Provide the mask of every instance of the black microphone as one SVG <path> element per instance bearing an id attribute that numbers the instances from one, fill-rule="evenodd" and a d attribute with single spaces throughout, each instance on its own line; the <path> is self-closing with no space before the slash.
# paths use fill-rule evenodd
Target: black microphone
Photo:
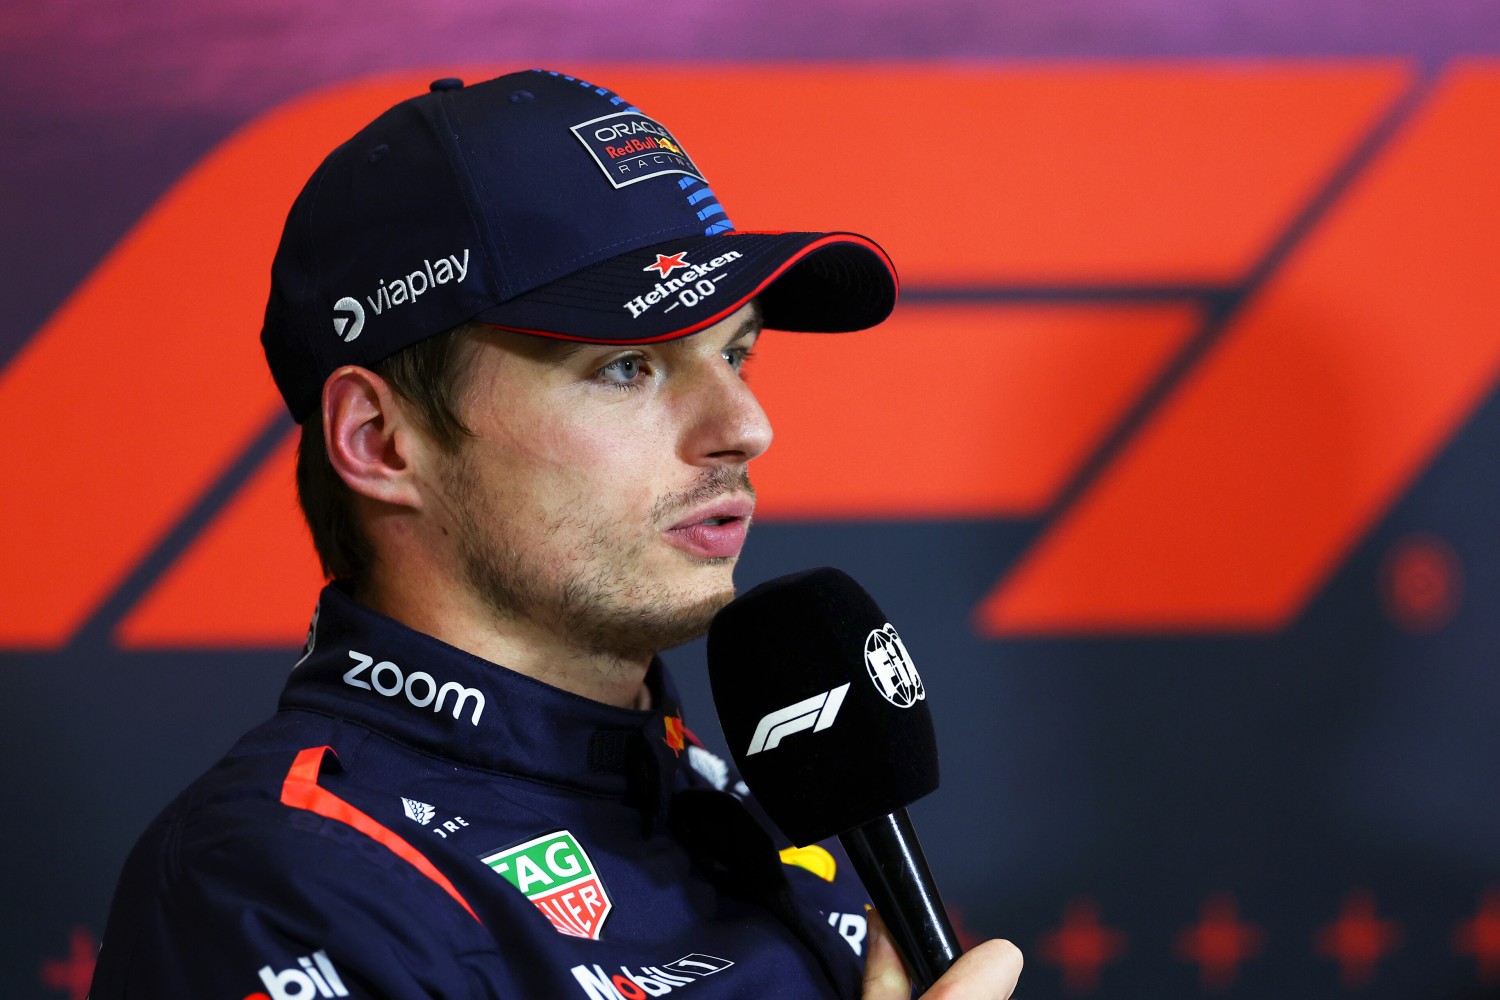
<path id="1" fill-rule="evenodd" d="M 926 990 L 962 953 L 904 807 L 939 787 L 938 760 L 931 717 L 923 684 L 898 634 L 870 595 L 847 574 L 828 567 L 780 577 L 751 589 L 720 611 L 709 629 L 707 653 L 711 685 L 722 728 L 744 780 L 771 819 L 799 847 L 837 835 L 887 926 L 919 992 Z"/>

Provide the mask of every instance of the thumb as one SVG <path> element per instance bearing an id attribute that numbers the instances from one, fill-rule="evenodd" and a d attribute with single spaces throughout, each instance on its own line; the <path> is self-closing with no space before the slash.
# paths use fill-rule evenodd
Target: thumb
<path id="1" fill-rule="evenodd" d="M 862 995 L 863 1000 L 909 1000 L 911 993 L 910 981 L 886 926 L 877 911 L 871 908 L 866 911 L 869 932 Z"/>

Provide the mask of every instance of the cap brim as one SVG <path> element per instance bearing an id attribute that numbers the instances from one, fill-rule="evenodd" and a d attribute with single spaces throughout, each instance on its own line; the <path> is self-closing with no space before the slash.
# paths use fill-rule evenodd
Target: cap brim
<path id="1" fill-rule="evenodd" d="M 733 232 L 711 236 L 682 238 L 631 251 L 587 267 L 476 315 L 477 321 L 524 333 L 585 342 L 638 344 L 667 340 L 692 334 L 726 318 L 752 299 L 759 299 L 766 328 L 810 332 L 848 332 L 882 323 L 895 306 L 899 286 L 894 267 L 877 243 L 853 233 Z"/>

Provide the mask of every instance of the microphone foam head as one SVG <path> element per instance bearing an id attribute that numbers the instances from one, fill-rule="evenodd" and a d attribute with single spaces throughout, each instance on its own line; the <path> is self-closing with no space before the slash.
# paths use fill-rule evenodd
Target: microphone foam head
<path id="1" fill-rule="evenodd" d="M 739 770 L 767 814 L 796 845 L 810 844 L 889 814 L 936 789 L 939 781 L 936 745 L 924 686 L 901 639 L 871 596 L 846 573 L 825 567 L 764 582 L 734 600 L 715 617 L 708 634 L 708 666 L 717 713 Z"/>

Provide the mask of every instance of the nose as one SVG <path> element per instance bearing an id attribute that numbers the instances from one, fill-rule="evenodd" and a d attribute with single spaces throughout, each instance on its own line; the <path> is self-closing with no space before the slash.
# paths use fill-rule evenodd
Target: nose
<path id="1" fill-rule="evenodd" d="M 720 359 L 716 359 L 699 390 L 690 431 L 685 440 L 688 461 L 694 464 L 715 465 L 743 464 L 760 455 L 769 447 L 773 436 L 770 422 L 750 387 L 736 371 Z"/>

